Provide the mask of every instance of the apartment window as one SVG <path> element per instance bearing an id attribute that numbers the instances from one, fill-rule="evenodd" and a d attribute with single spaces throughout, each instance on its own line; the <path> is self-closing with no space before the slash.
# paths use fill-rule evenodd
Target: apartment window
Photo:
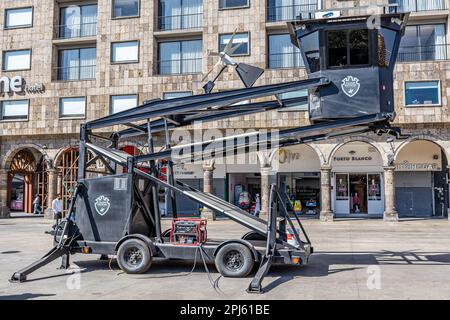
<path id="1" fill-rule="evenodd" d="M 202 69 L 202 40 L 189 40 L 185 41 L 163 42 L 159 43 L 159 74 L 165 75 L 170 74 L 200 73 Z"/>
<path id="2" fill-rule="evenodd" d="M 115 96 L 111 96 L 111 103 L 110 110 L 111 114 L 114 114 L 120 112 L 137 107 L 138 97 L 137 95 L 117 95 Z"/>
<path id="3" fill-rule="evenodd" d="M 397 7 L 391 7 L 391 12 L 396 10 L 400 12 L 414 12 L 427 11 L 442 10 L 446 9 L 445 0 L 389 0 L 389 4 L 397 4 Z"/>
<path id="4" fill-rule="evenodd" d="M 59 113 L 60 118 L 85 117 L 86 103 L 86 98 L 84 97 L 71 97 L 69 98 L 61 98 L 60 100 Z"/>
<path id="5" fill-rule="evenodd" d="M 302 15 L 302 18 L 307 18 L 308 13 L 316 11 L 319 9 L 318 4 L 318 0 L 268 0 L 268 5 L 267 12 L 268 16 L 267 19 L 269 22 L 282 21 L 292 20 L 296 20 L 300 19 L 300 15 Z"/>
<path id="6" fill-rule="evenodd" d="M 282 109 L 284 111 L 301 111 L 308 110 L 308 91 L 309 90 L 306 89 L 302 90 L 281 94 L 279 94 L 278 97 L 281 101 L 291 99 L 298 99 L 299 101 L 298 103 L 293 100 L 289 102 L 288 106 Z"/>
<path id="7" fill-rule="evenodd" d="M 32 7 L 29 7 L 25 8 L 5 9 L 5 28 L 16 28 L 31 27 L 33 24 L 33 9 Z"/>
<path id="8" fill-rule="evenodd" d="M 405 34 L 401 41 L 398 60 L 401 62 L 425 61 L 442 60 L 446 60 L 448 57 L 446 39 L 446 26 L 443 24 L 431 25 L 415 25 L 406 27 Z"/>
<path id="9" fill-rule="evenodd" d="M 202 26 L 203 14 L 203 0 L 159 0 L 159 30 L 170 30 L 183 29 L 198 28 Z"/>
<path id="10" fill-rule="evenodd" d="M 139 0 L 112 0 L 113 2 L 113 15 L 112 13 L 113 18 L 117 18 L 134 17 L 139 16 Z"/>
<path id="11" fill-rule="evenodd" d="M 177 92 L 169 92 L 163 93 L 163 99 L 165 99 L 165 100 L 178 98 L 192 96 L 192 92 L 190 91 L 181 91 Z"/>
<path id="12" fill-rule="evenodd" d="M 111 61 L 114 63 L 137 62 L 138 62 L 139 58 L 139 41 L 131 41 L 129 42 L 122 42 L 112 43 L 112 50 Z"/>
<path id="13" fill-rule="evenodd" d="M 58 79 L 59 80 L 64 80 L 68 81 L 73 80 L 84 80 L 95 79 L 96 63 L 96 48 L 80 48 L 76 49 L 65 49 L 59 51 Z"/>
<path id="14" fill-rule="evenodd" d="M 14 51 L 5 51 L 3 54 L 3 71 L 29 70 L 31 67 L 31 50 L 16 50 Z"/>
<path id="15" fill-rule="evenodd" d="M 28 120 L 29 100 L 12 100 L 10 101 L 2 101 L 1 104 L 1 120 Z"/>
<path id="16" fill-rule="evenodd" d="M 97 5 L 84 5 L 82 6 L 72 6 L 66 7 L 61 9 L 60 17 L 59 38 L 75 38 L 84 37 L 95 36 L 97 31 Z"/>
<path id="17" fill-rule="evenodd" d="M 440 81 L 419 81 L 417 82 L 405 82 L 405 102 L 406 106 L 440 106 L 441 104 Z"/>
<path id="18" fill-rule="evenodd" d="M 236 33 L 234 38 L 233 41 L 233 47 L 236 48 L 230 56 L 234 56 L 247 55 L 249 54 L 249 34 L 247 33 Z M 223 35 L 219 35 L 219 51 L 222 52 L 225 48 L 225 47 L 229 42 L 232 36 L 232 34 L 221 34 Z"/>
<path id="19" fill-rule="evenodd" d="M 369 65 L 369 33 L 367 29 L 361 29 L 359 30 L 342 30 L 330 31 L 327 33 L 328 49 L 328 66 L 331 68 L 336 68 L 350 66 L 365 65 Z"/>
<path id="20" fill-rule="evenodd" d="M 244 7 L 248 7 L 249 5 L 249 0 L 219 0 L 219 8 L 222 9 L 227 9 Z"/>
<path id="21" fill-rule="evenodd" d="M 300 50 L 295 46 L 291 42 L 289 34 L 279 34 L 275 35 L 269 35 L 268 40 L 269 49 L 269 54 L 268 67 L 272 69 L 285 68 L 291 68 L 300 67 L 304 66 L 304 65 Z"/>

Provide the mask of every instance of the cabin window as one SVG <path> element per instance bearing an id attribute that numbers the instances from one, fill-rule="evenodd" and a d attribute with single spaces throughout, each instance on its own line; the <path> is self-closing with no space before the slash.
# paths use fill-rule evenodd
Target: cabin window
<path id="1" fill-rule="evenodd" d="M 320 70 L 320 64 L 319 41 L 319 35 L 318 31 L 309 34 L 301 38 L 301 46 L 305 56 L 307 64 L 311 74 Z"/>
<path id="2" fill-rule="evenodd" d="M 381 67 L 389 67 L 393 52 L 395 44 L 397 33 L 393 30 L 385 28 L 380 28 L 378 31 L 378 65 Z"/>
<path id="3" fill-rule="evenodd" d="M 360 29 L 356 30 L 340 30 L 330 31 L 327 33 L 328 53 L 328 67 L 333 68 L 346 67 L 351 66 L 368 65 L 370 61 L 369 46 L 369 33 L 368 29 Z"/>
<path id="4" fill-rule="evenodd" d="M 369 34 L 367 29 L 360 30 L 355 30 L 350 32 L 350 65 L 362 65 L 369 64 Z"/>

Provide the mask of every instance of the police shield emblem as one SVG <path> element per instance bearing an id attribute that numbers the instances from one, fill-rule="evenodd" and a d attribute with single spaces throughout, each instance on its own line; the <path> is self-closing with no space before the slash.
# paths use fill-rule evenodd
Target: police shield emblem
<path id="1" fill-rule="evenodd" d="M 360 88 L 360 83 L 358 78 L 352 76 L 348 76 L 342 80 L 342 82 L 341 86 L 344 93 L 349 97 L 353 97 L 359 92 Z"/>
<path id="2" fill-rule="evenodd" d="M 103 196 L 99 196 L 95 201 L 95 204 L 94 204 L 96 212 L 100 215 L 103 216 L 109 211 L 110 207 L 110 201 L 108 197 L 101 195 Z"/>

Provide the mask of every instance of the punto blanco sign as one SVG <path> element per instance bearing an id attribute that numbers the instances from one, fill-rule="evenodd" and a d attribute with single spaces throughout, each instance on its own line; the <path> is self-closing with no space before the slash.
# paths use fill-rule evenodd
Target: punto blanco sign
<path id="1" fill-rule="evenodd" d="M 45 91 L 45 86 L 42 84 L 34 84 L 28 85 L 22 76 L 15 76 L 11 78 L 7 77 L 8 76 L 4 76 L 0 78 L 0 95 L 17 93 L 15 94 L 24 93 L 41 93 Z"/>

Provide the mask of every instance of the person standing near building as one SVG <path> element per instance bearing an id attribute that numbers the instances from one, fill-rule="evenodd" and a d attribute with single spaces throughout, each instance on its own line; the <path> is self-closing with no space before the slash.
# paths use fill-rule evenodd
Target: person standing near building
<path id="1" fill-rule="evenodd" d="M 41 213 L 40 206 L 40 197 L 37 193 L 33 201 L 33 214 L 39 214 Z"/>
<path id="2" fill-rule="evenodd" d="M 61 194 L 58 193 L 56 198 L 52 201 L 52 208 L 54 216 L 54 218 L 56 221 L 55 225 L 53 227 L 54 230 L 58 225 L 60 222 L 62 218 L 62 207 Z"/>
<path id="3" fill-rule="evenodd" d="M 255 199 L 255 209 L 254 214 L 255 216 L 259 216 L 259 214 L 261 210 L 261 204 L 260 195 L 257 193 L 256 192 Z"/>

